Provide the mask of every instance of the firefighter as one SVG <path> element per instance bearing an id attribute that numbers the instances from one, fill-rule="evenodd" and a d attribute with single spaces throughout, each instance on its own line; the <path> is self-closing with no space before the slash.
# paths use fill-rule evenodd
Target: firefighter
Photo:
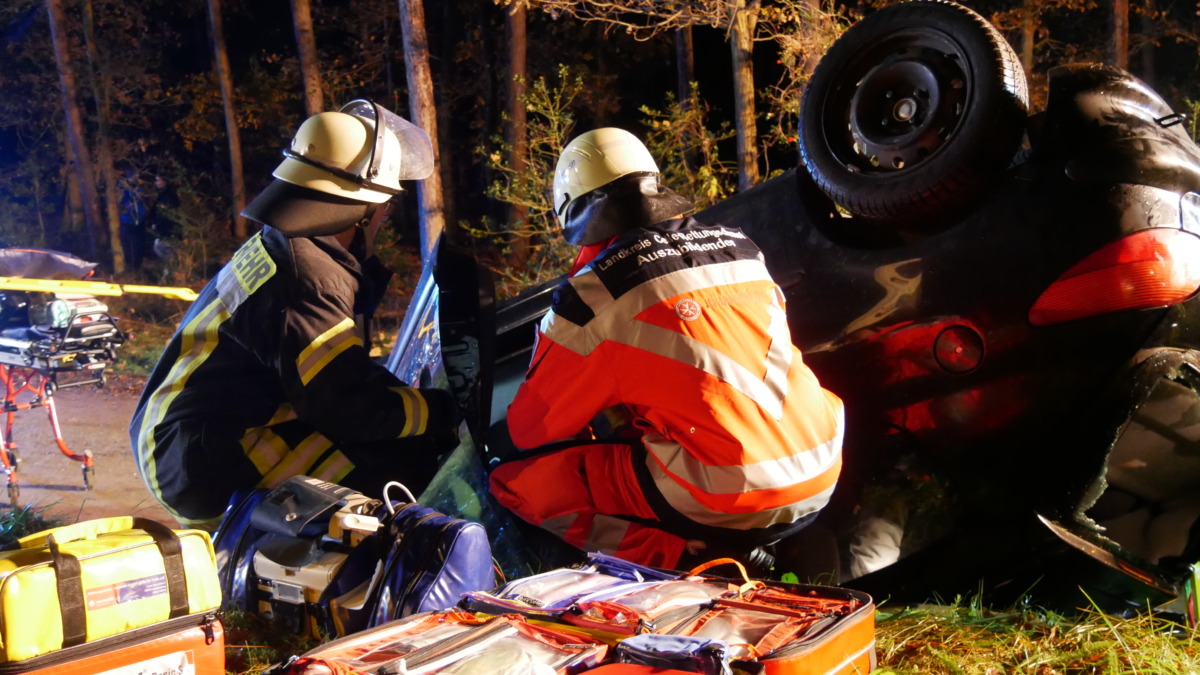
<path id="1" fill-rule="evenodd" d="M 243 489 L 274 487 L 293 475 L 307 475 L 375 494 L 387 480 L 402 480 L 415 489 L 432 474 L 436 454 L 425 435 L 451 445 L 458 415 L 452 395 L 441 390 L 408 387 L 370 357 L 366 326 L 392 275 L 372 253 L 376 232 L 392 211 L 403 180 L 425 178 L 433 170 L 432 147 L 425 132 L 371 101 L 361 100 L 308 118 L 299 128 L 269 184 L 241 213 L 263 227 L 242 245 L 191 306 L 151 374 L 131 422 L 130 433 L 140 474 L 156 498 L 184 525 L 210 529 L 217 524 L 232 494 Z"/>
<path id="2" fill-rule="evenodd" d="M 619 128 L 601 128 L 581 134 L 567 145 L 558 159 L 553 182 L 554 209 L 567 242 L 582 247 L 571 276 L 556 289 L 551 308 L 541 322 L 527 375 L 508 410 L 508 429 L 516 447 L 539 453 L 498 464 L 490 475 L 491 489 L 500 502 L 527 521 L 553 532 L 577 548 L 608 553 L 642 564 L 670 568 L 721 555 L 738 555 L 766 569 L 761 547 L 805 528 L 830 498 L 840 471 L 844 416 L 841 400 L 821 387 L 792 344 L 781 290 L 768 273 L 761 251 L 738 228 L 693 220 L 691 202 L 661 185 L 658 167 L 638 138 Z"/>

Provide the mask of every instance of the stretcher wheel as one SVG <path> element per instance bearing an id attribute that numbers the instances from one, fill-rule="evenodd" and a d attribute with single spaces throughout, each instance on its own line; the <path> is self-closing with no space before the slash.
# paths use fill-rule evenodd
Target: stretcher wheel
<path id="1" fill-rule="evenodd" d="M 19 507 L 19 484 L 17 483 L 10 482 L 7 486 L 10 507 L 15 510 Z"/>
<path id="2" fill-rule="evenodd" d="M 83 482 L 86 490 L 92 490 L 94 486 L 93 485 L 94 475 L 95 471 L 94 466 L 84 466 L 82 469 Z"/>

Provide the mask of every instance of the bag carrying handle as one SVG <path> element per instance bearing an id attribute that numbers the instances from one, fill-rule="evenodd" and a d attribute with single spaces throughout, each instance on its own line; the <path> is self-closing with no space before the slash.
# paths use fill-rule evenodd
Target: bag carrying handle
<path id="1" fill-rule="evenodd" d="M 20 549 L 40 548 L 46 546 L 48 538 L 51 534 L 60 545 L 73 541 L 91 538 L 106 534 L 128 531 L 137 527 L 134 523 L 136 517 L 130 516 L 116 516 L 85 521 L 45 530 L 22 537 L 17 541 Z"/>
<path id="2" fill-rule="evenodd" d="M 701 564 L 689 571 L 685 576 L 697 576 L 706 571 L 714 567 L 727 564 L 735 565 L 745 583 L 739 586 L 738 590 L 739 596 L 743 595 L 747 592 L 764 586 L 764 582 L 751 580 L 745 567 L 740 561 L 732 558 L 718 558 Z"/>
<path id="3" fill-rule="evenodd" d="M 24 541 L 33 538 L 43 540 L 49 549 L 52 565 L 55 569 L 63 632 L 63 649 L 86 642 L 87 627 L 85 598 L 79 560 L 73 555 L 59 551 L 60 544 L 102 534 L 141 529 L 153 539 L 163 559 L 170 610 L 168 620 L 189 614 L 186 580 L 181 541 L 172 529 L 156 521 L 138 517 L 114 517 L 57 528 L 22 539 L 22 548 L 33 548 Z M 68 538 L 59 539 L 64 533 Z"/>

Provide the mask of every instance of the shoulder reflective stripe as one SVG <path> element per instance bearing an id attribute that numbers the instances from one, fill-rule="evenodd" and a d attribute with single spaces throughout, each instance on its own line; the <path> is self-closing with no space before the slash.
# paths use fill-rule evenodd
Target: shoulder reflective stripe
<path id="1" fill-rule="evenodd" d="M 333 483 L 339 483 L 354 469 L 354 465 L 341 451 L 336 451 L 318 465 L 309 475 L 315 478 Z"/>
<path id="2" fill-rule="evenodd" d="M 844 424 L 839 413 L 835 437 L 817 446 L 786 457 L 743 465 L 725 466 L 713 466 L 702 463 L 676 443 L 656 434 L 648 434 L 643 437 L 645 447 L 669 473 L 708 494 L 737 494 L 758 490 L 784 488 L 806 482 L 821 475 L 838 461 L 843 442 Z"/>
<path id="3" fill-rule="evenodd" d="M 389 389 L 401 397 L 405 418 L 405 424 L 398 437 L 405 437 L 419 435 L 425 433 L 428 421 L 429 413 L 428 405 L 421 394 L 415 389 L 410 387 L 390 387 Z"/>
<path id="4" fill-rule="evenodd" d="M 274 467 L 280 463 L 290 450 L 286 441 L 269 428 L 259 428 L 245 435 L 242 440 L 243 451 L 247 457 L 254 465 L 260 476 L 264 476 Z"/>
<path id="5" fill-rule="evenodd" d="M 214 299 L 202 309 L 181 329 L 181 342 L 180 353 L 161 386 L 149 396 L 138 434 L 139 453 L 138 458 L 143 476 L 158 500 L 164 503 L 156 472 L 156 442 L 153 431 L 162 422 L 171 404 L 183 389 L 192 373 L 209 357 L 217 346 L 219 326 L 230 317 L 230 313 L 225 309 L 219 299 Z M 168 505 L 167 510 L 178 519 L 178 515 Z"/>
<path id="6" fill-rule="evenodd" d="M 598 513 L 593 516 L 591 525 L 585 543 L 582 547 L 584 551 L 597 551 L 611 555 L 616 554 L 621 549 L 621 545 L 630 527 L 630 522 L 619 518 Z"/>
<path id="7" fill-rule="evenodd" d="M 252 237 L 235 252 L 230 262 L 220 272 L 217 279 L 217 291 L 221 301 L 227 310 L 231 313 L 270 278 L 275 274 L 277 267 L 264 246 L 261 231 Z"/>
<path id="8" fill-rule="evenodd" d="M 760 260 L 752 259 L 705 265 L 676 271 L 651 279 L 637 286 L 633 292 L 623 294 L 620 298 L 614 298 L 594 271 L 585 272 L 569 279 L 579 298 L 585 302 L 596 315 L 610 311 L 609 306 L 619 302 L 615 310 L 623 316 L 633 317 L 655 302 L 700 289 L 759 281 L 774 283 L 766 267 Z"/>
<path id="9" fill-rule="evenodd" d="M 804 516 L 819 510 L 827 504 L 833 492 L 833 487 L 804 500 L 776 508 L 744 513 L 726 513 L 715 511 L 701 503 L 690 493 L 667 475 L 653 458 L 647 457 L 646 463 L 653 481 L 668 503 L 681 514 L 698 523 L 712 526 L 743 530 L 768 527 L 780 523 L 791 523 Z"/>
<path id="10" fill-rule="evenodd" d="M 347 349 L 353 346 L 361 346 L 362 342 L 357 334 L 354 319 L 346 318 L 320 335 L 301 352 L 297 359 L 297 369 L 300 374 L 302 384 L 306 385 L 332 360 Z"/>
<path id="11" fill-rule="evenodd" d="M 267 473 L 263 477 L 258 486 L 269 488 L 275 487 L 290 477 L 298 475 L 308 475 L 316 463 L 333 445 L 330 440 L 318 432 L 314 432 L 304 439 Z"/>
<path id="12" fill-rule="evenodd" d="M 660 277 L 614 301 L 598 282 L 585 290 L 590 300 L 610 307 L 584 327 L 568 321 L 559 321 L 552 311 L 543 318 L 541 329 L 553 341 L 586 357 L 604 340 L 633 347 L 698 368 L 719 379 L 756 402 L 765 412 L 780 420 L 782 416 L 793 352 L 785 312 L 778 302 L 779 294 L 768 307 L 770 323 L 767 329 L 771 342 L 767 353 L 764 376 L 760 377 L 716 348 L 678 332 L 633 319 L 649 305 L 680 294 L 717 285 L 758 281 L 773 283 L 762 265 L 753 261 L 708 266 L 721 269 L 699 278 L 695 270 Z"/>

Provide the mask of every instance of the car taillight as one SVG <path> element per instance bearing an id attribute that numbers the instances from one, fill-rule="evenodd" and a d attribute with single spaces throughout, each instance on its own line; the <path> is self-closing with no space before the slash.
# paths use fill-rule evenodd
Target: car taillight
<path id="1" fill-rule="evenodd" d="M 1029 312 L 1029 321 L 1035 325 L 1047 325 L 1129 309 L 1141 309 L 1166 306 L 1182 302 L 1200 289 L 1200 238 L 1180 229 L 1152 228 L 1135 233 L 1109 244 L 1072 267 L 1043 292 Z"/>

